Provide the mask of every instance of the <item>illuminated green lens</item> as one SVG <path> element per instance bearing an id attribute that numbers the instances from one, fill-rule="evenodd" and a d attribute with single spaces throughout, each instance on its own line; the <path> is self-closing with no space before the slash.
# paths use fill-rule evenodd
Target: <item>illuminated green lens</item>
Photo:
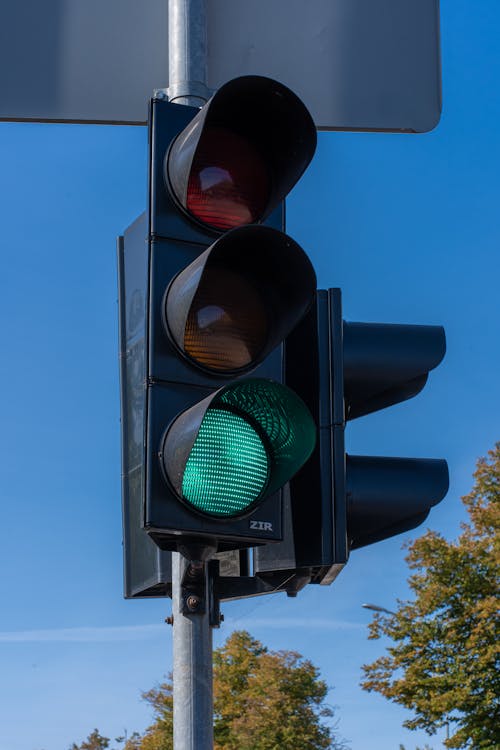
<path id="1" fill-rule="evenodd" d="M 182 485 L 182 492 L 184 499 L 203 512 L 219 516 L 233 516 L 244 512 L 261 494 L 267 484 L 269 472 L 269 459 L 261 437 L 249 423 L 240 416 L 226 409 L 212 408 L 207 410 L 186 464 Z"/>

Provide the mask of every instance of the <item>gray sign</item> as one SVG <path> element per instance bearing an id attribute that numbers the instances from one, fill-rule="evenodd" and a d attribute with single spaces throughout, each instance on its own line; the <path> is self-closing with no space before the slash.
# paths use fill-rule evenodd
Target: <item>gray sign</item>
<path id="1" fill-rule="evenodd" d="M 441 106 L 439 41 L 439 0 L 225 0 L 207 0 L 208 20 L 208 84 L 213 90 L 226 80 L 243 74 L 259 74 L 277 78 L 295 91 L 308 106 L 319 130 L 370 130 L 424 132 L 433 128 L 439 121 Z M 168 86 L 167 0 L 4 0 L 0 15 L 0 120 L 21 120 L 123 124 L 145 124 L 147 116 L 147 101 L 154 89 Z"/>

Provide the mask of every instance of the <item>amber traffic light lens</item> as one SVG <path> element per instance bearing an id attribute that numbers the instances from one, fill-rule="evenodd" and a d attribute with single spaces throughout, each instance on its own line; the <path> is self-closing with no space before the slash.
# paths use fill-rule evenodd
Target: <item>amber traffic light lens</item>
<path id="1" fill-rule="evenodd" d="M 189 176 L 186 206 L 188 211 L 200 221 L 217 229 L 224 230 L 260 221 L 269 201 L 271 185 L 267 167 L 260 153 L 248 139 L 224 128 L 212 128 L 204 132 L 199 143 Z"/>
<path id="2" fill-rule="evenodd" d="M 233 371 L 250 366 L 258 357 L 267 342 L 269 322 L 265 304 L 259 292 L 248 280 L 231 270 L 214 267 L 207 270 L 192 302 L 186 322 L 184 338 L 184 349 L 186 354 L 201 365 L 216 371 Z"/>

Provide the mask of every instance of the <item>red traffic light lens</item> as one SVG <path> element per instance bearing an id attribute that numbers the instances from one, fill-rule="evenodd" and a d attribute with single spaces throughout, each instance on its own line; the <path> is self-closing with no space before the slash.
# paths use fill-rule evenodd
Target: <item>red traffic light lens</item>
<path id="1" fill-rule="evenodd" d="M 224 230 L 260 221 L 269 202 L 271 185 L 269 173 L 264 160 L 256 148 L 247 138 L 224 128 L 213 127 L 204 132 L 198 145 L 189 176 L 186 205 L 188 211 L 201 222 L 217 229 Z"/>
<path id="2" fill-rule="evenodd" d="M 211 370 L 228 372 L 247 367 L 256 359 L 267 342 L 268 330 L 268 319 L 264 303 L 258 291 L 244 277 L 227 269 L 214 267 L 207 270 L 194 298 L 187 317 L 184 335 L 184 350 L 188 356 Z"/>

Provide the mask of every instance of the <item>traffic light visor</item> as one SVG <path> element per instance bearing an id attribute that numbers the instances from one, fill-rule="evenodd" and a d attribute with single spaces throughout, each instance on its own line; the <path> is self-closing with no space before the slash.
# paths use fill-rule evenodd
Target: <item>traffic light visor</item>
<path id="1" fill-rule="evenodd" d="M 441 459 L 359 456 L 348 455 L 346 459 L 346 475 L 348 510 L 348 533 L 350 548 L 354 549 L 377 542 L 412 529 L 424 521 L 432 507 L 441 501 L 447 493 L 449 485 L 449 476 L 447 462 Z"/>
<path id="2" fill-rule="evenodd" d="M 314 422 L 306 406 L 294 392 L 282 385 L 272 381 L 260 379 L 251 379 L 230 385 L 186 411 L 177 418 L 165 435 L 161 452 L 164 473 L 180 498 L 193 509 L 207 515 L 227 518 L 246 514 L 262 499 L 271 494 L 288 481 L 306 461 L 314 448 L 316 433 Z"/>
<path id="3" fill-rule="evenodd" d="M 166 291 L 163 307 L 164 324 L 167 334 L 186 357 L 198 366 L 215 373 L 231 375 L 250 370 L 266 357 L 294 327 L 307 311 L 314 297 L 316 286 L 315 273 L 307 256 L 297 243 L 285 234 L 268 227 L 252 225 L 235 229 L 225 234 L 188 266 L 180 272 Z"/>
<path id="4" fill-rule="evenodd" d="M 346 418 L 350 420 L 404 401 L 418 394 L 426 384 L 428 373 L 440 363 L 446 351 L 446 339 L 444 329 L 440 326 L 343 322 L 343 353 Z"/>
<path id="5" fill-rule="evenodd" d="M 230 81 L 221 87 L 172 143 L 165 157 L 164 171 L 165 183 L 176 201 L 193 219 L 219 232 L 239 226 L 263 221 L 285 197 L 299 179 L 314 155 L 317 137 L 314 122 L 302 101 L 290 90 L 279 82 L 260 76 L 244 76 Z"/>

